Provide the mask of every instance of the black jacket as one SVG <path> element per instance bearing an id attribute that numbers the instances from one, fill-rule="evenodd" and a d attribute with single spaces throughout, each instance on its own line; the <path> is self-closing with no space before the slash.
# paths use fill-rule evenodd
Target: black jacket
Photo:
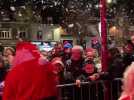
<path id="1" fill-rule="evenodd" d="M 84 59 L 82 59 L 78 61 L 75 61 L 70 59 L 66 61 L 65 67 L 65 71 L 66 75 L 65 73 L 65 79 L 67 79 L 73 82 L 74 81 L 77 79 L 78 79 L 79 76 L 83 73 L 82 69 L 84 65 Z"/>
<path id="2" fill-rule="evenodd" d="M 102 79 L 106 80 L 104 79 L 108 80 L 106 79 L 110 80 L 116 78 L 122 78 L 123 76 L 123 74 L 126 68 L 125 64 L 123 62 L 123 58 L 121 56 L 117 56 L 113 58 L 112 58 L 109 63 L 108 66 L 108 70 L 109 71 L 100 73 L 101 79 Z"/>

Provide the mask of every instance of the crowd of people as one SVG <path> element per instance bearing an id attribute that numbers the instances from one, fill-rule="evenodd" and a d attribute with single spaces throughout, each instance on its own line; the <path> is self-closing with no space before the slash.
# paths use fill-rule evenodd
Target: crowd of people
<path id="1" fill-rule="evenodd" d="M 72 46 L 71 44 L 67 42 L 63 44 L 62 43 L 58 43 L 52 51 L 48 53 L 49 52 L 42 52 L 46 58 L 47 59 L 55 65 L 57 66 L 57 72 L 59 80 L 59 83 L 62 84 L 73 82 L 79 83 L 82 81 L 93 81 L 97 80 L 106 79 L 110 80 L 116 78 L 122 78 L 124 72 L 128 65 L 129 66 L 134 60 L 134 36 L 131 36 L 131 40 L 121 48 L 121 49 L 117 47 L 113 47 L 108 49 L 108 68 L 107 72 L 103 72 L 102 69 L 101 65 L 101 61 L 100 50 L 99 53 L 97 48 L 91 48 L 83 49 L 83 47 L 79 45 Z"/>
<path id="2" fill-rule="evenodd" d="M 131 36 L 131 40 L 120 49 L 116 47 L 109 48 L 108 51 L 108 68 L 107 72 L 103 72 L 102 70 L 101 63 L 100 51 L 96 48 L 89 48 L 83 49 L 83 47 L 79 45 L 74 45 L 74 46 L 70 43 L 66 41 L 65 43 L 58 42 L 52 50 L 48 52 L 46 51 L 40 51 L 40 55 L 43 60 L 52 64 L 53 67 L 54 65 L 54 73 L 57 84 L 76 83 L 76 84 L 79 88 L 81 82 L 86 81 L 106 80 L 110 80 L 116 78 L 122 78 L 125 70 L 134 60 L 134 36 Z M 10 47 L 8 47 L 0 53 L 0 82 L 2 82 L 4 81 L 7 74 L 12 70 L 13 70 L 15 65 L 25 61 L 26 60 L 31 59 L 31 54 L 24 50 L 23 53 L 20 51 L 17 52 L 17 48 L 16 49 L 16 50 Z M 34 52 L 35 47 L 29 48 L 30 52 L 32 49 L 32 54 L 36 57 L 38 58 L 37 54 L 35 53 Z M 30 46 L 25 45 L 27 49 Z M 23 49 L 21 47 L 18 47 L 20 50 L 20 48 Z M 33 68 L 31 67 L 30 67 L 31 69 Z M 19 57 L 18 55 L 19 53 Z"/>

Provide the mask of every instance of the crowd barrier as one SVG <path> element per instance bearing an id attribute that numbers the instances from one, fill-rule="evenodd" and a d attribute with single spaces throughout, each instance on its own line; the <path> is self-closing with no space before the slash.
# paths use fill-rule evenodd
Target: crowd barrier
<path id="1" fill-rule="evenodd" d="M 121 93 L 122 79 L 119 78 L 117 79 L 106 81 L 107 80 L 103 81 L 103 80 L 91 82 L 81 82 L 81 83 L 80 87 L 76 86 L 76 84 L 75 83 L 67 84 L 57 85 L 58 90 L 59 98 L 58 100 L 107 100 L 105 97 L 108 95 L 109 99 L 108 100 L 118 100 L 119 97 Z M 3 86 L 4 85 L 0 84 L 0 95 L 1 97 L 3 93 L 2 89 L 3 91 Z"/>
<path id="2" fill-rule="evenodd" d="M 105 96 L 106 97 L 107 95 L 109 99 L 107 100 L 118 100 L 119 97 L 121 93 L 122 79 L 119 78 L 117 79 L 107 81 L 102 80 L 93 82 L 81 82 L 81 86 L 79 87 L 75 85 L 77 84 L 73 83 L 69 84 L 57 85 L 59 92 L 59 100 L 106 100 Z"/>

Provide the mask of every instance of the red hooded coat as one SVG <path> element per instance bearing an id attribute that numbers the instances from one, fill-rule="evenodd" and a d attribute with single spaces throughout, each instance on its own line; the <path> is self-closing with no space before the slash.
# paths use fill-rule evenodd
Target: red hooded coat
<path id="1" fill-rule="evenodd" d="M 42 100 L 49 97 L 58 95 L 57 94 L 56 83 L 55 77 L 56 79 L 56 75 L 54 73 L 54 69 L 51 63 L 47 62 L 41 58 L 38 52 L 34 52 L 38 50 L 31 44 L 29 43 L 22 43 L 18 45 L 18 46 L 16 54 L 16 57 L 13 63 L 13 68 L 9 73 L 6 78 L 4 91 L 3 100 Z M 27 55 L 29 56 L 26 56 Z"/>

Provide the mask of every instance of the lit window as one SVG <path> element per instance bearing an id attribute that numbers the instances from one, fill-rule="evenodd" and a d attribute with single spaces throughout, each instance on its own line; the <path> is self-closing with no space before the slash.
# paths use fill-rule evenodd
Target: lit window
<path id="1" fill-rule="evenodd" d="M 12 39 L 12 36 L 10 31 L 6 31 L 0 30 L 0 39 Z"/>

